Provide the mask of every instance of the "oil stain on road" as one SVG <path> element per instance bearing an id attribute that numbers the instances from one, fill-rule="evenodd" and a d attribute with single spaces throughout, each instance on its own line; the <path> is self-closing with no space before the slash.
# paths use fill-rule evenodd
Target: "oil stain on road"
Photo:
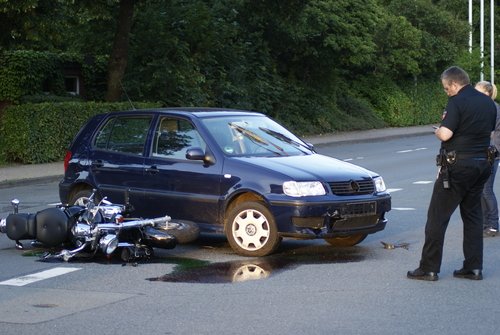
<path id="1" fill-rule="evenodd" d="M 311 264 L 329 264 L 359 262 L 366 258 L 367 250 L 359 247 L 343 248 L 335 248 L 327 246 L 317 246 L 301 249 L 295 249 L 265 257 L 213 263 L 189 258 L 175 257 L 167 257 L 162 260 L 166 263 L 177 264 L 172 272 L 155 278 L 147 278 L 151 281 L 162 282 L 201 283 L 233 283 L 251 280 L 259 280 L 268 278 L 288 270 L 292 270 L 302 265 Z"/>

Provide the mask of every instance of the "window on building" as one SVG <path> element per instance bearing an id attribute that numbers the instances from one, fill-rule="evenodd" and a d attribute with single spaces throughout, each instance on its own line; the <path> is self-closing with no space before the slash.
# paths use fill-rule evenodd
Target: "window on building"
<path id="1" fill-rule="evenodd" d="M 80 93 L 80 86 L 79 77 L 75 76 L 67 76 L 64 78 L 65 90 L 70 94 L 75 95 L 79 95 Z"/>

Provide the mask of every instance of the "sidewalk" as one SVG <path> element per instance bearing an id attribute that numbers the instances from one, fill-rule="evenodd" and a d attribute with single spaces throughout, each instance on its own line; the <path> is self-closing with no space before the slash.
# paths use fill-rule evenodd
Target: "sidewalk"
<path id="1" fill-rule="evenodd" d="M 341 132 L 333 134 L 320 135 L 306 138 L 304 140 L 315 145 L 331 143 L 356 142 L 369 141 L 373 139 L 382 139 L 386 138 L 414 136 L 432 133 L 432 128 L 428 125 L 420 126 L 400 128 L 388 128 L 347 132 Z M 27 165 L 11 165 L 0 167 L 0 187 L 6 187 L 40 181 L 60 180 L 64 173 L 63 162 Z"/>

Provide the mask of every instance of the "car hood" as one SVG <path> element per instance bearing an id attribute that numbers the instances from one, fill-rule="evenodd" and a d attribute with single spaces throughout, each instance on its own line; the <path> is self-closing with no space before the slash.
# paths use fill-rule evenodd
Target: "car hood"
<path id="1" fill-rule="evenodd" d="M 356 165 L 336 159 L 331 157 L 318 154 L 311 154 L 313 155 L 276 157 L 239 157 L 235 159 L 246 165 L 251 165 L 268 170 L 272 173 L 279 173 L 290 180 L 305 181 L 317 180 L 324 181 L 333 181 L 358 180 L 366 178 L 372 178 L 378 175 L 378 174 Z"/>

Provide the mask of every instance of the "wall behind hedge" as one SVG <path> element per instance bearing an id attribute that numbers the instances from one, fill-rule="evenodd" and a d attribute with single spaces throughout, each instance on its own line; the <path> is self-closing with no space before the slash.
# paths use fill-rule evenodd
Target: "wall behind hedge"
<path id="1" fill-rule="evenodd" d="M 2 116 L 0 120 L 0 145 L 1 155 L 6 161 L 27 164 L 43 163 L 63 160 L 66 150 L 72 140 L 83 124 L 93 115 L 105 112 L 130 109 L 130 103 L 64 102 L 60 103 L 50 103 L 26 104 L 8 107 L 2 111 Z M 136 108 L 142 108 L 159 107 L 159 104 L 151 103 L 136 103 Z"/>

